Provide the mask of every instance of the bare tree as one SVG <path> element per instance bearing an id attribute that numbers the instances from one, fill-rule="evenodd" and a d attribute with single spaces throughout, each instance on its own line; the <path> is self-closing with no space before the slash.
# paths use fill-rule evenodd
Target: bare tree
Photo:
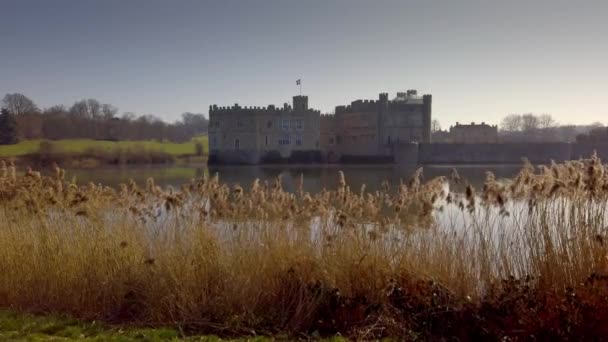
<path id="1" fill-rule="evenodd" d="M 69 116 L 66 107 L 62 105 L 57 105 L 47 108 L 43 112 L 43 120 L 42 133 L 44 138 L 54 140 L 65 138 L 77 137 L 78 128 L 74 126 L 73 122 Z"/>
<path id="2" fill-rule="evenodd" d="M 9 92 L 3 99 L 4 106 L 8 111 L 14 115 L 17 123 L 18 131 L 18 136 L 28 139 L 40 138 L 42 135 L 42 118 L 39 110 L 33 101 L 23 94 L 17 93 L 10 94 Z"/>
<path id="3" fill-rule="evenodd" d="M 35 103 L 25 95 L 18 93 L 9 94 L 4 95 L 3 102 L 4 106 L 8 111 L 14 115 L 20 115 L 30 113 L 38 113 L 39 110 Z"/>
<path id="4" fill-rule="evenodd" d="M 517 114 L 508 114 L 502 121 L 501 125 L 501 129 L 504 131 L 520 131 L 522 128 L 522 116 Z"/>
<path id="5" fill-rule="evenodd" d="M 523 114 L 521 117 L 521 123 L 522 121 L 521 127 L 524 132 L 532 132 L 538 130 L 539 126 L 539 118 L 533 114 L 529 113 L 527 114 Z"/>
<path id="6" fill-rule="evenodd" d="M 208 125 L 208 120 L 204 114 L 200 114 L 187 112 L 182 114 L 182 118 L 181 123 L 179 122 L 176 124 L 183 126 L 184 131 L 186 132 L 188 136 L 193 136 L 207 133 Z"/>
<path id="7" fill-rule="evenodd" d="M 435 119 L 433 119 L 431 125 L 431 133 L 435 133 L 441 131 L 441 126 L 439 121 Z"/>
<path id="8" fill-rule="evenodd" d="M 115 107 L 109 104 L 103 104 L 101 108 L 102 116 L 104 120 L 110 120 L 114 118 L 118 112 L 118 109 Z"/>
<path id="9" fill-rule="evenodd" d="M 541 129 L 550 129 L 555 127 L 558 125 L 557 123 L 550 114 L 542 114 L 537 117 L 538 123 L 538 127 Z"/>

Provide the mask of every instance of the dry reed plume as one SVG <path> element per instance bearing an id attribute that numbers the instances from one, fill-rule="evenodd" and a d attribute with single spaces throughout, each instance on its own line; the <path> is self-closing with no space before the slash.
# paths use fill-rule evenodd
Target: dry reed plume
<path id="1" fill-rule="evenodd" d="M 475 189 L 457 174 L 422 182 L 422 168 L 409 181 L 394 185 L 384 183 L 381 190 L 350 189 L 340 172 L 338 189 L 312 194 L 304 191 L 301 182 L 295 194 L 283 191 L 280 177 L 272 182 L 255 181 L 249 188 L 221 184 L 218 176 L 193 180 L 179 189 L 161 188 L 151 179 L 142 187 L 132 182 L 115 189 L 96 184 L 78 185 L 65 180 L 65 172 L 56 166 L 54 176 L 47 177 L 31 170 L 19 175 L 13 165 L 0 164 L 0 306 L 35 312 L 58 312 L 89 320 L 101 320 L 123 324 L 174 325 L 186 330 L 242 335 L 288 333 L 292 336 L 341 333 L 361 340 L 391 335 L 400 339 L 432 339 L 452 336 L 461 339 L 531 339 L 608 337 L 604 324 L 608 319 L 608 258 L 606 251 L 608 173 L 597 156 L 587 159 L 535 168 L 527 162 L 514 180 L 498 180 L 489 172 L 483 189 Z M 464 193 L 450 191 L 447 183 L 464 185 Z"/>

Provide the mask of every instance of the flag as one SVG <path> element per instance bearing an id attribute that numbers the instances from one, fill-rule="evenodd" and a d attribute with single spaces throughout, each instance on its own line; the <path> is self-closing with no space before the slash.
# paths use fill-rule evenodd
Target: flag
<path id="1" fill-rule="evenodd" d="M 299 80 L 296 80 L 296 85 L 300 85 L 301 83 L 301 79 L 297 79 Z"/>

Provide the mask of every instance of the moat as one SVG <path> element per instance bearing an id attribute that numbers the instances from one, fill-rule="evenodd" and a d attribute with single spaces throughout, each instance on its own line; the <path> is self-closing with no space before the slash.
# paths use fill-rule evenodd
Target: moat
<path id="1" fill-rule="evenodd" d="M 439 166 L 397 165 L 264 165 L 242 166 L 208 166 L 204 165 L 166 166 L 139 166 L 104 167 L 93 169 L 66 169 L 66 179 L 70 180 L 74 177 L 79 184 L 93 182 L 115 187 L 132 179 L 143 186 L 148 178 L 152 177 L 158 185 L 178 187 L 194 178 L 198 178 L 218 173 L 221 181 L 230 184 L 237 184 L 247 187 L 256 179 L 272 181 L 276 176 L 281 175 L 284 188 L 289 191 L 296 189 L 300 176 L 303 176 L 304 190 L 308 192 L 318 192 L 324 188 L 331 189 L 336 187 L 338 180 L 338 171 L 342 170 L 345 174 L 347 183 L 353 192 L 358 192 L 362 184 L 366 184 L 366 191 L 373 191 L 380 188 L 383 182 L 387 181 L 393 185 L 399 184 L 400 179 L 407 181 L 419 167 L 423 167 L 423 176 L 426 180 L 439 176 L 449 176 L 453 167 L 457 170 L 461 177 L 466 179 L 477 188 L 482 187 L 487 170 L 493 172 L 497 178 L 506 178 L 514 176 L 519 170 L 522 165 L 443 165 Z"/>

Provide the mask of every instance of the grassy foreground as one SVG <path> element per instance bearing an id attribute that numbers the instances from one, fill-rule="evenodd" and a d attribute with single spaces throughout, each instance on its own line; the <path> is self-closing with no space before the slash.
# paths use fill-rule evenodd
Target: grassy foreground
<path id="1" fill-rule="evenodd" d="M 339 336 L 362 340 L 391 337 L 400 340 L 608 340 L 608 168 L 594 158 L 535 168 L 527 163 L 513 180 L 499 182 L 489 172 L 483 189 L 477 191 L 455 173 L 448 179 L 442 177 L 423 182 L 420 171 L 407 182 L 384 185 L 380 191 L 350 190 L 342 174 L 337 188 L 314 193 L 283 191 L 280 178 L 268 183 L 256 181 L 248 188 L 223 184 L 215 177 L 192 180 L 178 189 L 157 187 L 151 178 L 144 186 L 131 182 L 116 189 L 96 184 L 79 185 L 68 182 L 59 168 L 48 178 L 30 170 L 21 175 L 13 165 L 0 165 L 0 306 L 23 312 L 60 313 L 85 321 L 97 321 L 124 326 L 168 327 L 189 333 L 247 337 L 251 335 L 300 337 Z M 448 184 L 465 182 L 465 193 L 450 191 Z"/>
<path id="2" fill-rule="evenodd" d="M 197 137 L 186 143 L 178 143 L 151 141 L 120 141 L 116 142 L 110 141 L 102 141 L 87 139 L 69 139 L 53 141 L 53 144 L 60 150 L 65 153 L 78 154 L 93 149 L 111 150 L 117 148 L 127 149 L 137 147 L 158 151 L 169 154 L 176 157 L 195 154 L 196 149 L 195 146 L 197 142 L 201 142 L 204 147 L 204 154 L 207 154 L 208 148 L 208 141 L 207 137 Z M 14 145 L 0 145 L 0 157 L 18 157 L 39 152 L 41 140 L 26 140 Z"/>
<path id="3" fill-rule="evenodd" d="M 177 330 L 168 328 L 160 328 L 154 329 L 150 328 L 108 327 L 99 322 L 85 323 L 72 319 L 50 315 L 44 316 L 21 314 L 9 311 L 0 311 L 0 341 L 91 341 L 124 342 L 147 341 L 152 342 L 159 341 L 216 342 L 224 341 L 259 342 L 273 341 L 274 339 L 262 337 L 253 337 L 237 339 L 223 339 L 213 335 L 201 336 L 186 336 Z M 343 341 L 339 337 L 325 341 Z"/>

